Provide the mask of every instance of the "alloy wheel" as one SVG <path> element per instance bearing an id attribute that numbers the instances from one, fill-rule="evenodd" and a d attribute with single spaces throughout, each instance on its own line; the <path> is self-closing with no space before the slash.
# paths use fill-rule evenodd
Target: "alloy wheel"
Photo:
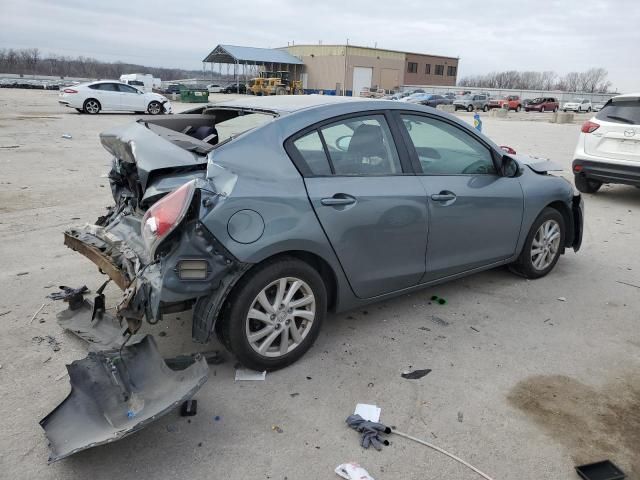
<path id="1" fill-rule="evenodd" d="M 100 108 L 100 106 L 97 101 L 93 100 L 90 100 L 85 103 L 85 109 L 88 113 L 93 114 L 95 114 L 99 112 Z"/>
<path id="2" fill-rule="evenodd" d="M 532 242 L 531 249 L 531 262 L 535 269 L 540 271 L 544 270 L 550 266 L 559 252 L 561 235 L 560 226 L 555 220 L 550 219 L 543 223 L 537 230 Z"/>
<path id="3" fill-rule="evenodd" d="M 259 292 L 252 303 L 246 316 L 245 329 L 247 341 L 253 350 L 262 356 L 271 357 L 280 357 L 289 353 L 298 347 L 309 333 L 316 316 L 316 300 L 312 290 L 308 284 L 302 280 L 294 277 L 286 277 L 275 280 Z"/>
<path id="4" fill-rule="evenodd" d="M 152 115 L 156 115 L 160 113 L 162 108 L 161 104 L 157 102 L 151 102 L 148 108 L 148 112 Z"/>

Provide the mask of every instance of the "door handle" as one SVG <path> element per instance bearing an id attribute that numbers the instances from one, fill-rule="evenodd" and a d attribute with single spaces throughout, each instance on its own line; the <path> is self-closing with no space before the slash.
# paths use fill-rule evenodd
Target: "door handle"
<path id="1" fill-rule="evenodd" d="M 447 191 L 443 191 L 438 194 L 435 194 L 431 195 L 431 199 L 435 201 L 442 202 L 447 202 L 457 199 L 456 195 L 452 192 Z"/>
<path id="2" fill-rule="evenodd" d="M 351 205 L 356 203 L 356 198 L 343 194 L 336 194 L 332 197 L 326 198 L 321 198 L 321 204 L 325 206 L 342 206 Z"/>

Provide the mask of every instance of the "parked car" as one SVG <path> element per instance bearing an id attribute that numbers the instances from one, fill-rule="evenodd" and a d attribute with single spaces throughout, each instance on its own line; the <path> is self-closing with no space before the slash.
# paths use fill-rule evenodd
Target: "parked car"
<path id="1" fill-rule="evenodd" d="M 570 111 L 574 111 L 578 113 L 585 112 L 590 113 L 592 110 L 591 100 L 587 99 L 577 98 L 567 102 L 563 106 L 563 111 L 565 112 Z"/>
<path id="2" fill-rule="evenodd" d="M 412 103 L 417 103 L 435 108 L 439 105 L 451 105 L 453 101 L 449 99 L 437 94 L 421 94 L 424 96 L 415 98 L 412 101 Z"/>
<path id="3" fill-rule="evenodd" d="M 515 95 L 511 95 L 503 97 L 494 97 L 490 99 L 489 104 L 489 109 L 498 108 L 504 108 L 509 110 L 513 110 L 519 112 L 522 108 L 522 104 L 519 96 Z"/>
<path id="4" fill-rule="evenodd" d="M 555 97 L 539 97 L 532 100 L 525 107 L 526 112 L 532 111 L 547 112 L 557 112 L 559 107 L 559 103 Z"/>
<path id="5" fill-rule="evenodd" d="M 453 101 L 456 97 L 457 96 L 453 93 L 449 92 L 447 93 L 441 94 L 443 97 Z"/>
<path id="6" fill-rule="evenodd" d="M 400 102 L 405 102 L 412 103 L 414 99 L 419 98 L 423 98 L 425 94 L 426 93 L 422 91 L 420 92 L 413 92 L 410 94 L 399 99 Z"/>
<path id="7" fill-rule="evenodd" d="M 74 227 L 65 232 L 66 244 L 98 264 L 127 293 L 116 311 L 134 332 L 144 318 L 155 324 L 165 313 L 193 309 L 193 338 L 204 343 L 215 333 L 247 368 L 270 371 L 293 363 L 311 346 L 328 311 L 338 312 L 501 265 L 508 265 L 529 279 L 548 275 L 566 248 L 580 248 L 582 232 L 582 203 L 567 180 L 547 173 L 554 168 L 549 161 L 510 154 L 464 122 L 417 104 L 323 96 L 296 97 L 296 101 L 275 96 L 243 99 L 202 106 L 168 118 L 146 119 L 101 134 L 102 145 L 115 157 L 109 177 L 116 204 L 94 225 Z M 91 332 L 91 308 L 66 313 L 75 322 L 87 321 L 86 332 Z"/>
<path id="8" fill-rule="evenodd" d="M 228 85 L 223 89 L 223 93 L 227 94 L 234 93 L 246 94 L 247 90 L 246 89 L 246 84 L 241 82 L 239 83 L 233 83 Z"/>
<path id="9" fill-rule="evenodd" d="M 179 84 L 169 84 L 165 90 L 164 91 L 165 94 L 180 94 L 180 93 L 182 86 Z"/>
<path id="10" fill-rule="evenodd" d="M 595 194 L 604 183 L 625 184 L 640 187 L 640 93 L 615 96 L 610 99 L 596 115 L 582 125 L 572 164 L 576 188 L 582 192 Z"/>
<path id="11" fill-rule="evenodd" d="M 489 95 L 485 94 L 469 94 L 456 98 L 453 102 L 456 111 L 457 110 L 463 109 L 471 112 L 475 110 L 481 110 L 485 111 L 485 112 L 489 110 Z"/>
<path id="12" fill-rule="evenodd" d="M 129 85 L 115 81 L 96 81 L 62 89 L 59 94 L 58 102 L 66 107 L 75 108 L 79 113 L 96 114 L 102 111 L 129 111 L 139 113 L 147 113 L 154 115 L 165 113 L 171 113 L 172 107 L 168 99 L 160 94 L 149 92 L 145 93 Z"/>
<path id="13" fill-rule="evenodd" d="M 596 102 L 592 104 L 593 111 L 596 112 L 600 111 L 604 106 L 606 102 Z"/>
<path id="14" fill-rule="evenodd" d="M 224 89 L 224 87 L 223 87 L 218 84 L 210 84 L 206 86 L 209 93 L 222 93 L 222 92 Z"/>

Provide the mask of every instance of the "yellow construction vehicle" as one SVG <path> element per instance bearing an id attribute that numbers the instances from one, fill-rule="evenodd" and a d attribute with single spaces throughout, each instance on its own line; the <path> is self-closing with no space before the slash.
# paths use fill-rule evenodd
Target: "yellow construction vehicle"
<path id="1" fill-rule="evenodd" d="M 272 72 L 266 71 L 260 73 L 259 77 L 251 79 L 247 90 L 250 94 L 259 95 L 272 95 L 303 94 L 302 81 L 292 81 L 290 78 L 290 72 L 286 71 L 282 71 Z"/>

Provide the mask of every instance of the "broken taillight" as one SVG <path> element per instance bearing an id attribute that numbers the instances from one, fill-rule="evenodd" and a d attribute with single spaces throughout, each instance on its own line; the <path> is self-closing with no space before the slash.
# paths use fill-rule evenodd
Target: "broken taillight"
<path id="1" fill-rule="evenodd" d="M 581 132 L 584 133 L 591 133 L 598 129 L 600 125 L 594 122 L 590 121 L 586 121 L 582 126 L 581 128 Z"/>
<path id="2" fill-rule="evenodd" d="M 73 94 L 78 93 L 78 91 L 70 88 L 67 88 L 63 90 L 64 93 Z"/>
<path id="3" fill-rule="evenodd" d="M 184 218 L 192 201 L 195 190 L 195 181 L 192 180 L 171 193 L 167 195 L 150 207 L 144 215 L 142 223 L 142 236 L 148 251 L 153 259 L 155 252 L 158 246 L 180 223 Z"/>

